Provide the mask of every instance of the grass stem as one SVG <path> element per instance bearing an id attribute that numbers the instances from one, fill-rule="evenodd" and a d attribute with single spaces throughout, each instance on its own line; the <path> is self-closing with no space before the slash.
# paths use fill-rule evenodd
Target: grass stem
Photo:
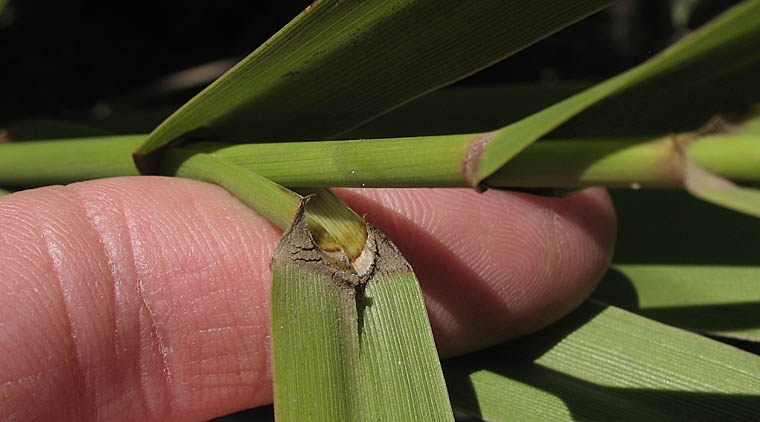
<path id="1" fill-rule="evenodd" d="M 469 142 L 479 135 L 449 135 L 425 137 L 360 140 L 246 144 L 231 145 L 207 142 L 190 144 L 182 148 L 185 157 L 192 152 L 203 152 L 254 172 L 281 185 L 291 187 L 463 187 L 468 185 L 463 173 L 463 162 Z M 689 138 L 668 136 L 655 139 L 544 140 L 530 146 L 484 182 L 490 187 L 581 187 L 598 185 L 612 187 L 681 187 L 675 161 L 673 140 Z M 7 186 L 30 187 L 98 178 L 139 174 L 130 157 L 131 150 L 144 138 L 144 135 L 0 144 L 0 183 Z M 760 134 L 724 134 L 704 137 L 688 144 L 685 150 L 689 157 L 706 170 L 738 182 L 755 182 L 760 180 L 760 166 L 755 165 L 760 158 Z"/>

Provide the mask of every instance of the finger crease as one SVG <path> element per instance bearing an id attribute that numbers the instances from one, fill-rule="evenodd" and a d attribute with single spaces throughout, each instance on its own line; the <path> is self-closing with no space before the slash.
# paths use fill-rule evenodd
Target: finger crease
<path id="1" fill-rule="evenodd" d="M 134 267 L 137 297 L 147 316 L 151 338 L 155 340 L 157 349 L 162 365 L 162 379 L 164 383 L 164 388 L 166 401 L 163 403 L 165 414 L 170 414 L 172 409 L 172 374 L 168 362 L 168 353 L 163 334 L 155 319 L 153 310 L 148 301 L 144 284 L 136 263 L 138 258 L 136 251 L 139 247 L 139 243 L 135 235 L 137 229 L 133 223 L 133 219 L 129 218 L 123 205 L 121 207 L 123 220 L 127 228 L 128 244 L 132 258 L 131 262 Z M 139 348 L 140 352 L 137 364 L 141 382 L 140 394 L 147 411 L 157 417 L 155 407 L 149 400 L 147 389 L 150 378 L 144 361 L 146 357 L 142 351 L 143 335 L 138 335 L 140 343 Z M 139 318 L 139 323 L 142 328 L 142 318 Z"/>
<path id="2" fill-rule="evenodd" d="M 62 252 L 60 248 L 53 239 L 54 236 L 51 227 L 41 218 L 38 208 L 34 207 L 34 217 L 38 224 L 40 236 L 44 243 L 50 269 L 56 280 L 61 300 L 64 306 L 66 322 L 68 330 L 67 335 L 70 340 L 69 351 L 71 360 L 73 392 L 75 395 L 75 403 L 77 404 L 78 420 L 85 420 L 86 389 L 85 382 L 85 375 L 81 360 L 77 337 L 77 333 L 71 315 L 72 304 L 70 302 L 70 294 L 68 294 L 62 273 Z"/>

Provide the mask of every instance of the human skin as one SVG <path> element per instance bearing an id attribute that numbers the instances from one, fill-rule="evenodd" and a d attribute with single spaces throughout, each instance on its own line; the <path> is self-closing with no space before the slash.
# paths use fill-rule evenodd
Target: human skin
<path id="1" fill-rule="evenodd" d="M 156 177 L 131 177 L 99 180 L 18 192 L 0 199 L 0 420 L 182 420 L 202 420 L 272 402 L 269 348 L 269 259 L 281 232 L 219 187 L 189 180 Z M 394 240 L 415 269 L 426 298 L 435 337 L 442 358 L 461 354 L 540 329 L 573 309 L 590 294 L 609 263 L 615 239 L 615 214 L 605 190 L 591 189 L 563 198 L 548 198 L 503 191 L 476 192 L 462 189 L 339 189 L 338 195 Z"/>

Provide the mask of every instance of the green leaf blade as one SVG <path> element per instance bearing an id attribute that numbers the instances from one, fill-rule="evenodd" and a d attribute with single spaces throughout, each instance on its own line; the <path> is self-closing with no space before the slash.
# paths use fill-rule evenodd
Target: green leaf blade
<path id="1" fill-rule="evenodd" d="M 352 321 L 346 319 L 345 294 L 329 287 L 329 280 L 276 259 L 272 266 L 273 287 L 271 301 L 278 306 L 272 306 L 272 355 L 275 378 L 274 387 L 275 409 L 278 420 L 348 421 L 358 410 L 350 395 L 345 392 L 355 390 L 354 376 L 349 373 L 355 366 L 347 362 L 356 352 L 345 338 L 352 336 Z M 295 311 L 308 305 L 316 307 L 309 318 L 299 317 Z M 308 356 L 320 356 L 316 360 Z"/>
<path id="2" fill-rule="evenodd" d="M 686 265 L 627 264 L 613 264 L 611 273 L 602 282 L 594 297 L 652 319 L 688 330 L 751 341 L 760 341 L 760 322 L 757 317 L 760 310 L 760 266 Z"/>
<path id="3" fill-rule="evenodd" d="M 760 342 L 760 320 L 756 317 L 760 311 L 760 264 L 756 258 L 756 251 L 760 246 L 760 225 L 756 218 L 741 214 L 698 200 L 685 192 L 671 191 L 652 191 L 612 190 L 611 195 L 615 204 L 620 224 L 618 242 L 612 266 L 591 297 L 664 323 L 696 332 Z"/>
<path id="4" fill-rule="evenodd" d="M 555 325 L 528 337 L 487 351 L 445 362 L 448 383 L 458 385 L 451 395 L 455 407 L 462 407 L 489 420 L 619 420 L 623 421 L 652 420 L 755 420 L 760 414 L 757 404 L 760 399 L 760 358 L 748 353 L 703 337 L 657 323 L 616 308 L 589 302 Z"/>
<path id="5" fill-rule="evenodd" d="M 361 407 L 367 415 L 386 415 L 386 420 L 427 420 L 436 421 L 451 420 L 452 415 L 439 361 L 427 316 L 419 310 L 424 310 L 424 303 L 415 275 L 408 269 L 404 271 L 378 275 L 370 280 L 364 290 L 364 300 L 368 302 L 362 313 L 363 326 L 360 338 L 360 360 L 361 376 L 366 382 L 361 391 Z M 441 374 L 432 378 L 431 374 Z"/>
<path id="6" fill-rule="evenodd" d="M 162 123 L 135 153 L 140 157 L 191 131 L 201 129 L 229 140 L 297 140 L 326 138 L 349 129 L 423 94 L 471 74 L 610 4 L 611 0 L 591 0 L 558 3 L 548 0 L 530 2 L 491 0 L 474 3 L 464 3 L 452 0 L 412 0 L 330 1 L 316 2 L 263 45 Z M 487 35 L 489 42 L 480 42 Z"/>
<path id="7" fill-rule="evenodd" d="M 409 266 L 395 247 L 376 229 L 368 227 L 367 247 L 374 260 L 365 275 L 334 266 L 325 258 L 308 231 L 306 220 L 302 212 L 284 234 L 276 249 L 272 263 L 273 279 L 271 304 L 275 394 L 275 411 L 280 421 L 303 420 L 304 415 L 314 415 L 309 420 L 343 421 L 348 420 L 421 420 L 444 421 L 453 419 L 444 380 L 419 286 Z"/>

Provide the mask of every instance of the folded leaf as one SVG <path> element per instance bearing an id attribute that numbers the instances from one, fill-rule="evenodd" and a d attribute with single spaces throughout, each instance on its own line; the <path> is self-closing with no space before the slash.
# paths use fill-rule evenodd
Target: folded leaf
<path id="1" fill-rule="evenodd" d="M 421 293 L 411 269 L 396 248 L 377 230 L 369 226 L 366 250 L 371 254 L 371 265 L 358 272 L 336 267 L 315 244 L 301 212 L 278 244 L 272 262 L 273 283 L 271 304 L 272 350 L 274 366 L 275 410 L 278 420 L 350 421 L 401 420 L 453 420 L 446 390 Z"/>

